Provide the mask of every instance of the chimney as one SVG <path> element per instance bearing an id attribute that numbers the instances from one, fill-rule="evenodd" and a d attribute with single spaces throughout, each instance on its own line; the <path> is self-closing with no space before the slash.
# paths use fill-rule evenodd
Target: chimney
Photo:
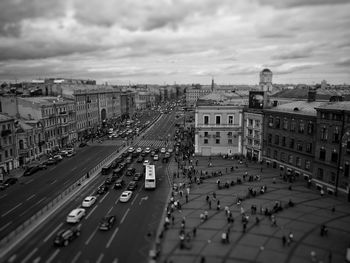
<path id="1" fill-rule="evenodd" d="M 316 90 L 314 89 L 309 88 L 307 101 L 310 102 L 314 102 L 316 99 Z"/>

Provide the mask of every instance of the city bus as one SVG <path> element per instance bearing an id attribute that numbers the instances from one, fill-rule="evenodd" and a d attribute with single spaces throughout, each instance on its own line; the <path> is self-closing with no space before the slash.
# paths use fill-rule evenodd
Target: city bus
<path id="1" fill-rule="evenodd" d="M 156 180 L 155 169 L 155 165 L 145 165 L 145 189 L 155 189 L 156 187 Z"/>

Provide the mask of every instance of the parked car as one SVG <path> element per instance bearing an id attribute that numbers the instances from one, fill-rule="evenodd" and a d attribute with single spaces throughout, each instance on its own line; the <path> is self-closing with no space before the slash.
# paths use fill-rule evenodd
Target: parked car
<path id="1" fill-rule="evenodd" d="M 81 142 L 79 145 L 80 148 L 87 146 L 87 143 L 85 142 Z"/>
<path id="2" fill-rule="evenodd" d="M 130 199 L 132 195 L 132 191 L 124 191 L 120 197 L 120 199 L 119 197 L 120 202 L 128 202 Z"/>
<path id="3" fill-rule="evenodd" d="M 138 185 L 136 181 L 131 181 L 128 185 L 127 190 L 133 191 L 136 190 Z"/>
<path id="4" fill-rule="evenodd" d="M 83 217 L 85 216 L 86 212 L 86 210 L 82 208 L 75 208 L 77 209 L 73 209 L 68 215 L 66 219 L 66 222 L 69 223 L 76 223 L 80 222 Z"/>
<path id="5" fill-rule="evenodd" d="M 57 246 L 68 246 L 69 243 L 80 235 L 81 230 L 81 226 L 79 225 L 67 229 L 63 229 L 58 232 L 54 240 L 54 245 Z"/>
<path id="6" fill-rule="evenodd" d="M 114 189 L 120 189 L 124 187 L 125 183 L 123 179 L 119 179 L 115 182 Z"/>
<path id="7" fill-rule="evenodd" d="M 82 203 L 82 207 L 90 207 L 96 202 L 97 198 L 96 196 L 87 196 L 83 201 Z"/>
<path id="8" fill-rule="evenodd" d="M 54 165 L 58 163 L 58 160 L 55 159 L 51 157 L 52 158 L 50 158 L 44 162 L 46 166 L 47 165 Z"/>
<path id="9" fill-rule="evenodd" d="M 29 176 L 35 173 L 40 170 L 41 170 L 39 166 L 38 165 L 34 165 L 36 166 L 32 166 L 27 168 L 26 169 L 23 174 L 23 176 Z"/>
<path id="10" fill-rule="evenodd" d="M 18 182 L 18 178 L 12 177 L 13 178 L 9 178 L 5 180 L 3 184 L 7 185 L 8 186 L 13 185 Z"/>
<path id="11" fill-rule="evenodd" d="M 52 157 L 58 161 L 64 160 L 63 159 L 63 157 L 59 154 L 55 155 Z"/>
<path id="12" fill-rule="evenodd" d="M 73 150 L 68 150 L 68 152 L 66 156 L 67 157 L 71 157 L 75 155 L 75 151 Z"/>
<path id="13" fill-rule="evenodd" d="M 112 215 L 111 216 L 107 216 L 102 219 L 99 225 L 99 230 L 110 230 L 112 228 L 116 221 L 116 216 Z"/>
<path id="14" fill-rule="evenodd" d="M 111 177 L 107 177 L 104 182 L 105 185 L 108 185 L 112 184 L 112 178 Z"/>

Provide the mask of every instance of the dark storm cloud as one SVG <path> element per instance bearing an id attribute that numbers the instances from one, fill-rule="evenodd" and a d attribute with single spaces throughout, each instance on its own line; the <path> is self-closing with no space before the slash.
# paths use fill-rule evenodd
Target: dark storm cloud
<path id="1" fill-rule="evenodd" d="M 18 37 L 21 31 L 20 23 L 26 19 L 33 19 L 42 17 L 47 18 L 54 18 L 63 15 L 65 11 L 64 6 L 66 1 L 48 0 L 8 0 L 0 0 L 0 35 L 5 36 L 14 36 Z"/>
<path id="2" fill-rule="evenodd" d="M 349 69 L 350 65 L 350 58 L 347 58 L 343 59 L 339 61 L 334 64 L 335 66 L 344 67 L 348 67 Z"/>
<path id="3" fill-rule="evenodd" d="M 307 48 L 300 49 L 294 50 L 289 50 L 283 51 L 280 53 L 274 55 L 272 59 L 288 60 L 298 59 L 311 57 L 312 53 L 312 48 L 307 47 Z"/>
<path id="4" fill-rule="evenodd" d="M 43 40 L 44 41 L 31 42 L 27 41 L 21 42 L 11 46 L 7 45 L 3 47 L 0 43 L 0 61 L 8 60 L 13 59 L 25 60 L 32 59 L 39 59 L 44 58 L 61 56 L 68 55 L 75 53 L 83 53 L 87 52 L 94 51 L 102 47 L 92 44 L 84 43 L 85 44 L 70 42 L 64 42 L 54 41 L 50 42 Z"/>

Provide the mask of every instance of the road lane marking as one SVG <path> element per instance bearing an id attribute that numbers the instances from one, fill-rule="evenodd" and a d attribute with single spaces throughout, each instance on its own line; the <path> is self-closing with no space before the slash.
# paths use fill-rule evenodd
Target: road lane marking
<path id="1" fill-rule="evenodd" d="M 1 199 L 7 196 L 7 194 L 3 194 L 5 195 L 0 196 L 0 200 Z"/>
<path id="2" fill-rule="evenodd" d="M 127 215 L 130 210 L 130 209 L 129 207 L 123 216 L 120 222 L 120 223 L 124 223 L 123 222 L 125 219 Z"/>
<path id="3" fill-rule="evenodd" d="M 113 207 L 114 206 L 112 206 L 107 213 L 107 215 L 110 214 L 111 210 L 112 212 Z"/>
<path id="4" fill-rule="evenodd" d="M 94 212 L 92 211 L 96 211 L 94 210 L 99 206 L 97 205 L 95 206 L 94 206 L 90 212 L 89 212 L 85 218 L 86 219 L 90 218 L 88 217 Z"/>
<path id="5" fill-rule="evenodd" d="M 10 213 L 17 208 L 23 204 L 21 203 L 20 203 L 14 207 L 6 212 L 7 213 L 2 214 L 1 217 L 5 217 L 6 215 Z"/>
<path id="6" fill-rule="evenodd" d="M 100 263 L 102 260 L 104 256 L 103 252 L 99 257 L 97 261 L 96 262 L 96 263 Z"/>
<path id="7" fill-rule="evenodd" d="M 38 257 L 34 259 L 33 262 L 34 263 L 39 263 L 41 258 L 42 257 Z"/>
<path id="8" fill-rule="evenodd" d="M 91 240 L 96 233 L 97 231 L 97 227 L 94 231 L 89 237 L 85 243 L 85 245 L 88 245 Z"/>
<path id="9" fill-rule="evenodd" d="M 133 205 L 136 199 L 139 194 L 139 191 L 135 196 L 131 203 L 131 207 Z"/>
<path id="10" fill-rule="evenodd" d="M 50 183 L 50 185 L 55 184 L 53 183 L 57 182 L 57 179 L 56 179 Z"/>
<path id="11" fill-rule="evenodd" d="M 35 194 L 34 194 L 30 196 L 27 200 L 28 201 L 36 196 Z"/>
<path id="12" fill-rule="evenodd" d="M 118 228 L 116 228 L 108 242 L 107 241 L 106 248 L 109 248 L 110 245 L 115 236 L 119 230 L 119 226 Z"/>
<path id="13" fill-rule="evenodd" d="M 14 261 L 17 257 L 17 255 L 15 254 L 13 255 L 9 258 L 8 263 L 14 262 Z"/>
<path id="14" fill-rule="evenodd" d="M 108 191 L 101 199 L 99 202 L 100 203 L 104 200 L 109 193 Z"/>
<path id="15" fill-rule="evenodd" d="M 10 225 L 11 223 L 12 225 L 12 221 L 9 222 L 0 228 L 0 232 Z"/>
<path id="16" fill-rule="evenodd" d="M 50 263 L 57 255 L 60 251 L 60 249 L 57 249 L 50 257 L 46 262 L 46 263 Z"/>
<path id="17" fill-rule="evenodd" d="M 37 247 L 29 253 L 21 262 L 21 263 L 25 263 L 35 254 L 38 249 Z"/>
<path id="18" fill-rule="evenodd" d="M 48 198 L 46 197 L 44 197 L 37 202 L 34 204 L 36 205 L 40 203 L 46 199 Z"/>
<path id="19" fill-rule="evenodd" d="M 82 253 L 80 250 L 75 256 L 71 262 L 72 263 L 78 262 L 77 261 Z"/>
<path id="20" fill-rule="evenodd" d="M 79 167 L 76 166 L 72 168 L 71 171 L 73 171 L 77 169 Z"/>
<path id="21" fill-rule="evenodd" d="M 54 233 L 56 233 L 60 227 L 61 228 L 63 225 L 63 223 L 61 223 L 46 237 L 43 241 L 44 243 L 48 241 Z"/>
<path id="22" fill-rule="evenodd" d="M 118 258 L 115 258 L 112 263 L 118 263 Z"/>

